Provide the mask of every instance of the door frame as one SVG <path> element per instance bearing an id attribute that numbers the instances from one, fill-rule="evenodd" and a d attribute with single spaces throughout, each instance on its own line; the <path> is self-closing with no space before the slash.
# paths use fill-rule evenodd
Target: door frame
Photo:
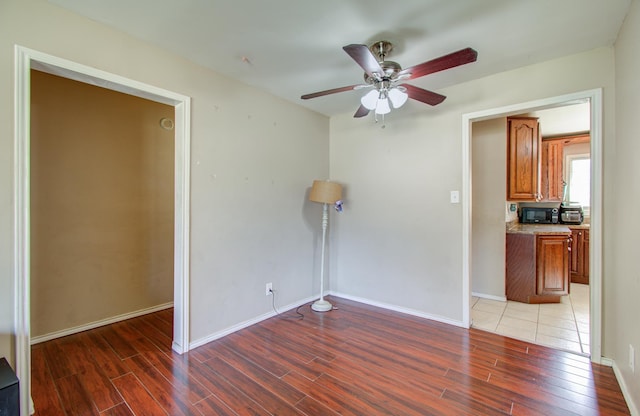
<path id="1" fill-rule="evenodd" d="M 181 354 L 189 350 L 189 278 L 190 171 L 190 139 L 191 101 L 190 97 L 159 88 L 74 62 L 16 45 L 14 51 L 14 109 L 15 113 L 14 138 L 14 288 L 16 373 L 21 382 L 20 395 L 21 414 L 27 415 L 32 413 L 33 407 L 31 399 L 30 312 L 30 101 L 30 70 L 35 69 L 168 105 L 175 107 L 174 212 L 174 323 L 172 349 Z"/>
<path id="2" fill-rule="evenodd" d="M 471 162 L 472 158 L 472 122 L 481 121 L 539 110 L 562 106 L 572 102 L 590 102 L 591 118 L 590 116 L 591 180 L 590 246 L 590 339 L 591 361 L 601 365 L 603 359 L 601 342 L 602 334 L 601 324 L 602 320 L 602 216 L 603 156 L 602 152 L 603 116 L 603 90 L 599 88 L 564 95 L 463 114 L 462 119 L 462 187 L 463 277 L 463 325 L 469 328 L 471 320 L 471 312 L 470 308 L 471 296 L 470 286 L 471 282 L 472 230 L 472 186 Z"/>

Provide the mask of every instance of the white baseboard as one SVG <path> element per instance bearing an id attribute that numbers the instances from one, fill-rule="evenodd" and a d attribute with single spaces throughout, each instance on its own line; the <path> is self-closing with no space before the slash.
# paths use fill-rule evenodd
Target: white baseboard
<path id="1" fill-rule="evenodd" d="M 419 311 L 390 304 L 380 302 L 336 292 L 331 292 L 332 295 L 338 297 L 373 306 L 406 314 L 439 322 L 464 328 L 467 328 L 462 321 L 451 320 L 451 319 L 436 315 L 429 314 Z"/>
<path id="2" fill-rule="evenodd" d="M 33 345 L 58 338 L 82 332 L 88 330 L 111 324 L 133 318 L 173 307 L 173 302 L 169 302 L 167 303 L 131 312 L 108 318 L 101 320 L 78 326 L 34 337 L 30 338 L 30 344 Z"/>
<path id="3" fill-rule="evenodd" d="M 472 296 L 485 299 L 494 300 L 499 301 L 506 302 L 507 300 L 506 296 L 498 296 L 480 293 L 474 292 L 472 292 Z"/>
<path id="4" fill-rule="evenodd" d="M 275 316 L 277 315 L 275 311 L 271 311 L 233 326 L 214 333 L 205 337 L 193 341 L 189 343 L 189 350 L 193 349 L 206 344 L 250 326 Z M 281 313 L 291 310 L 317 299 L 318 298 L 314 296 L 283 307 L 278 307 L 278 311 Z"/>
<path id="5" fill-rule="evenodd" d="M 619 384 L 627 405 L 629 409 L 632 416 L 640 416 L 640 413 L 638 407 L 639 404 L 633 403 L 633 398 L 628 387 L 625 382 L 625 381 L 615 360 L 607 359 L 603 358 L 602 362 L 606 362 L 611 363 L 614 373 Z"/>

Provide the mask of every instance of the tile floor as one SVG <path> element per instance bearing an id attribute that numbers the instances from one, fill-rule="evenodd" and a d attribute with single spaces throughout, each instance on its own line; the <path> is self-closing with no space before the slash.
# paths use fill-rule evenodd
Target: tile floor
<path id="1" fill-rule="evenodd" d="M 562 302 L 555 304 L 528 304 L 512 301 L 505 302 L 474 297 L 472 299 L 472 327 L 510 337 L 581 354 L 589 356 L 590 352 L 589 292 L 589 285 L 572 283 L 570 289 L 570 295 L 562 298 Z"/>

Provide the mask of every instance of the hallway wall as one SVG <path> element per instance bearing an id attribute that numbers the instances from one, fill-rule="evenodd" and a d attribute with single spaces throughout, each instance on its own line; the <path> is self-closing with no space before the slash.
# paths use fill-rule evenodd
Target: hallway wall
<path id="1" fill-rule="evenodd" d="M 171 302 L 173 298 L 174 132 L 160 127 L 160 118 L 174 119 L 173 107 L 37 71 L 32 70 L 31 167 L 31 317 L 32 338 Z"/>

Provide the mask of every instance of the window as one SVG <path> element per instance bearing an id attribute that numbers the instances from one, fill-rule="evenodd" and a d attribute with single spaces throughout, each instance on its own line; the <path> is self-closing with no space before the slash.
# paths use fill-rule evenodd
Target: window
<path id="1" fill-rule="evenodd" d="M 568 178 L 565 200 L 582 205 L 586 215 L 588 212 L 590 204 L 590 159 L 589 155 L 569 155 L 567 158 L 567 175 L 564 177 Z"/>

